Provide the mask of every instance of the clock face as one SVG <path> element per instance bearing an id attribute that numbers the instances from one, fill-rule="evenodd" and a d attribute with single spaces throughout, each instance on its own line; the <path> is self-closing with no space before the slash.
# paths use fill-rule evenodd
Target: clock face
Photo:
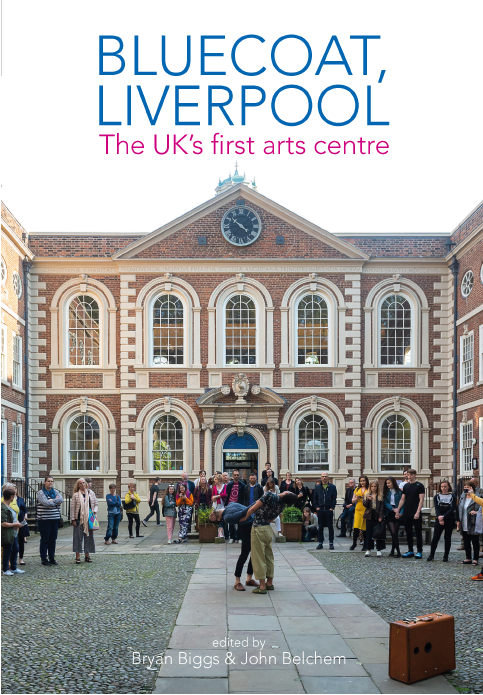
<path id="1" fill-rule="evenodd" d="M 237 246 L 245 246 L 251 244 L 259 238 L 261 231 L 261 221 L 257 213 L 251 209 L 245 206 L 236 206 L 227 211 L 222 220 L 221 226 L 224 237 L 231 243 Z"/>

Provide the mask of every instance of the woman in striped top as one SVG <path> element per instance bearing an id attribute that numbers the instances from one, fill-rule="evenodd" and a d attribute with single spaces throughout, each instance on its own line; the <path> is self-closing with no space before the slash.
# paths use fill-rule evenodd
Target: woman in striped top
<path id="1" fill-rule="evenodd" d="M 63 502 L 63 498 L 59 492 L 53 488 L 54 482 L 52 476 L 47 476 L 44 481 L 44 486 L 37 492 L 37 522 L 41 538 L 40 541 L 40 552 L 41 560 L 43 565 L 57 565 L 55 558 L 55 552 L 60 516 L 60 507 Z"/>

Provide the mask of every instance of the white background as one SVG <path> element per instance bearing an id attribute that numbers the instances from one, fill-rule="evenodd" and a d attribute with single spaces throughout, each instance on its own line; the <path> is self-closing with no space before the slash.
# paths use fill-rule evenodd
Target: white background
<path id="1" fill-rule="evenodd" d="M 449 232 L 481 201 L 483 84 L 482 2 L 382 2 L 365 0 L 243 3 L 198 1 L 172 2 L 91 0 L 76 2 L 33 0 L 3 0 L 2 197 L 28 231 L 71 231 L 149 232 L 213 196 L 218 179 L 233 173 L 235 158 L 249 178 L 256 176 L 258 191 L 331 232 Z M 257 144 L 267 139 L 339 140 L 360 138 L 389 141 L 390 153 L 384 156 L 338 155 L 270 156 L 156 155 L 151 146 L 153 135 L 193 133 L 206 143 L 217 130 L 230 139 L 254 138 Z M 106 117 L 125 121 L 125 85 L 141 85 L 151 106 L 155 107 L 166 84 L 200 85 L 198 110 L 185 110 L 187 120 L 202 120 L 199 127 L 174 127 L 173 93 L 169 95 L 157 126 L 151 127 L 139 108 L 134 106 L 132 127 L 98 127 L 98 85 L 106 85 Z M 275 89 L 292 82 L 304 86 L 314 97 L 314 110 L 309 121 L 300 127 L 288 128 L 275 123 L 268 104 Z M 324 87 L 338 82 L 349 85 L 361 98 L 359 117 L 348 127 L 336 128 L 324 124 L 317 114 L 316 101 Z M 278 74 L 270 65 L 270 49 L 276 38 L 289 33 L 299 34 L 311 42 L 313 62 L 306 74 L 291 78 Z M 126 71 L 119 77 L 98 76 L 98 34 L 118 34 L 125 42 Z M 206 97 L 208 84 L 225 84 L 234 91 L 232 128 L 219 118 L 211 128 L 206 125 Z M 267 42 L 247 44 L 239 56 L 244 65 L 268 67 L 261 77 L 243 77 L 230 65 L 231 44 L 246 32 L 262 35 Z M 105 155 L 99 133 L 119 131 L 123 138 L 147 143 L 144 155 Z M 226 40 L 208 44 L 213 52 L 225 51 L 225 56 L 206 65 L 228 72 L 222 77 L 199 76 L 200 34 L 225 34 Z M 337 34 L 355 76 L 349 78 L 342 67 L 325 67 L 318 78 L 314 74 L 332 34 Z M 248 126 L 240 126 L 239 102 L 241 84 L 260 84 L 267 92 L 267 104 L 248 113 Z M 187 33 L 192 36 L 192 68 L 183 78 L 164 75 L 160 59 L 162 34 L 168 37 L 168 60 L 174 70 L 183 63 Z M 276 54 L 288 70 L 305 62 L 306 52 L 293 42 Z M 381 40 L 369 42 L 369 76 L 362 77 L 362 42 L 349 40 L 349 34 L 381 34 Z M 375 120 L 390 120 L 390 126 L 365 126 L 365 85 L 373 84 Z M 134 77 L 133 35 L 140 35 L 141 69 L 159 71 L 156 77 Z M 293 100 L 280 102 L 281 112 L 295 118 L 303 109 Z M 331 117 L 342 117 L 348 104 L 335 100 L 326 104 Z M 387 71 L 382 85 L 376 85 L 381 68 Z"/>

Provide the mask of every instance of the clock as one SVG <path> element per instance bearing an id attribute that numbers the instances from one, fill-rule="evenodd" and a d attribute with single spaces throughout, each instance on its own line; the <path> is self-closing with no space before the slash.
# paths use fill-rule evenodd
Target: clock
<path id="1" fill-rule="evenodd" d="M 236 246 L 246 246 L 251 244 L 259 238 L 262 227 L 259 215 L 253 210 L 243 205 L 237 205 L 227 211 L 223 217 L 221 224 L 222 233 L 227 241 Z"/>

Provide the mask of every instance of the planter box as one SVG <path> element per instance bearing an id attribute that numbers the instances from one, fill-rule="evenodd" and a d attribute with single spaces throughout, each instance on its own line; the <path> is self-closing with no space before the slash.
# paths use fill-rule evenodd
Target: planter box
<path id="1" fill-rule="evenodd" d="M 216 538 L 218 534 L 218 529 L 217 525 L 210 524 L 199 524 L 198 528 L 199 534 L 199 543 L 214 543 Z"/>
<path id="2" fill-rule="evenodd" d="M 281 530 L 287 541 L 301 541 L 302 529 L 302 522 L 289 523 L 285 523 L 281 520 Z"/>

